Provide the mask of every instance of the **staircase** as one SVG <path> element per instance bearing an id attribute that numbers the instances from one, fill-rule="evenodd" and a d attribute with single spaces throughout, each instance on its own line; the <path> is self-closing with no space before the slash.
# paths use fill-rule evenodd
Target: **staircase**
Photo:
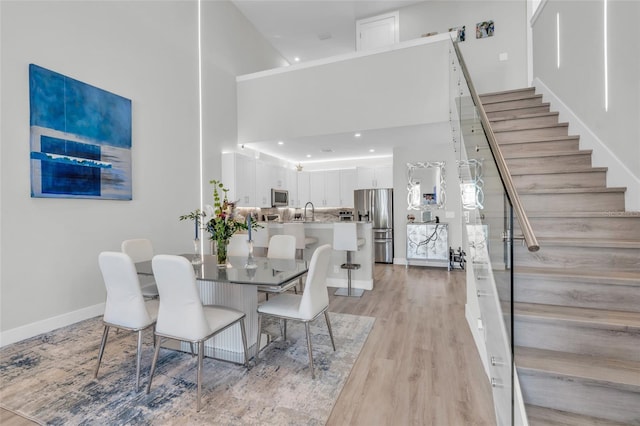
<path id="1" fill-rule="evenodd" d="M 568 124 L 558 122 L 558 117 L 532 88 L 482 95 L 481 99 L 525 210 L 540 244 L 540 251 L 532 253 L 519 245 L 515 246 L 514 290 L 514 328 L 515 360 L 530 425 L 640 425 L 640 212 L 625 212 L 624 196 L 626 188 L 610 188 L 606 186 L 606 168 L 591 166 L 591 151 L 579 149 L 579 137 L 568 135 Z"/>

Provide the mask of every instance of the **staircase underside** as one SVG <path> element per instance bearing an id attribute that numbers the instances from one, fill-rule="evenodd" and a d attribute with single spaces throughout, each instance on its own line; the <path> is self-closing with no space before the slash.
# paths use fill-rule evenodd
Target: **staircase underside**
<path id="1" fill-rule="evenodd" d="M 626 212 L 624 202 L 625 188 L 606 187 L 606 168 L 591 166 L 591 151 L 580 151 L 578 135 L 569 135 L 567 123 L 558 123 L 558 117 L 532 88 L 482 95 L 482 102 L 518 193 L 541 248 L 534 254 L 521 247 L 514 247 L 514 328 L 515 360 L 530 425 L 640 425 L 640 212 Z"/>

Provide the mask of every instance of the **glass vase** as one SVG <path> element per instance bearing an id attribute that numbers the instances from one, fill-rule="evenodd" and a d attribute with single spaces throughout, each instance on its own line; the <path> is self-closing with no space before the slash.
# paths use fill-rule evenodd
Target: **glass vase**
<path id="1" fill-rule="evenodd" d="M 217 263 L 219 267 L 226 267 L 227 263 L 227 252 L 228 240 L 217 240 L 216 243 L 216 249 Z"/>

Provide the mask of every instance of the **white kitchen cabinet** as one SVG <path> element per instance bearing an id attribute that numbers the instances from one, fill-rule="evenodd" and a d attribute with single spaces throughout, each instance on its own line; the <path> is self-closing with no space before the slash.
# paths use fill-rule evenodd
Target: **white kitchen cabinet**
<path id="1" fill-rule="evenodd" d="M 392 166 L 381 166 L 377 167 L 357 167 L 357 189 L 380 188 L 393 188 L 393 170 Z"/>
<path id="2" fill-rule="evenodd" d="M 274 177 L 274 170 L 273 166 L 257 159 L 256 164 L 255 186 L 256 188 L 256 207 L 271 207 L 271 188 L 273 187 Z"/>
<path id="3" fill-rule="evenodd" d="M 289 191 L 289 207 L 300 207 L 298 197 L 298 192 L 297 171 L 290 169 L 285 169 L 285 187 L 283 187 Z"/>
<path id="4" fill-rule="evenodd" d="M 297 182 L 298 186 L 297 191 L 297 205 L 293 207 L 303 207 L 305 203 L 311 200 L 310 195 L 310 179 L 309 172 L 297 172 Z"/>
<path id="5" fill-rule="evenodd" d="M 226 153 L 222 155 L 221 179 L 224 185 L 229 191 L 227 194 L 229 201 L 238 201 L 239 207 L 251 207 L 255 206 L 255 200 L 256 163 L 254 158 L 235 153 Z"/>
<path id="6" fill-rule="evenodd" d="M 356 178 L 357 176 L 356 169 L 345 169 L 340 171 L 340 207 L 350 208 L 354 208 L 354 191 L 357 185 Z"/>
<path id="7" fill-rule="evenodd" d="M 339 207 L 341 203 L 340 196 L 340 170 L 332 170 L 330 171 L 322 171 L 310 172 L 310 199 L 313 203 L 315 207 Z"/>

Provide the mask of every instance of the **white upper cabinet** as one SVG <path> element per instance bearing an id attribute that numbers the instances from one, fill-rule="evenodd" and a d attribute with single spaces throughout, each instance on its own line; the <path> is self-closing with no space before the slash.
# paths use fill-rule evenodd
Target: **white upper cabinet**
<path id="1" fill-rule="evenodd" d="M 311 201 L 310 194 L 310 179 L 309 172 L 297 172 L 297 203 L 294 207 L 303 207 L 306 202 Z"/>
<path id="2" fill-rule="evenodd" d="M 300 207 L 300 202 L 298 198 L 298 185 L 297 176 L 298 172 L 294 170 L 290 169 L 285 169 L 285 187 L 289 192 L 289 207 Z"/>
<path id="3" fill-rule="evenodd" d="M 222 165 L 221 170 L 222 182 L 229 191 L 227 195 L 230 201 L 238 201 L 239 207 L 251 207 L 255 206 L 255 191 L 256 163 L 254 158 L 234 153 L 226 153 L 222 155 Z"/>
<path id="4" fill-rule="evenodd" d="M 262 161 L 256 160 L 256 167 L 255 181 L 256 193 L 256 207 L 271 207 L 271 189 L 274 185 L 275 178 L 274 177 L 275 171 L 273 166 Z"/>
<path id="5" fill-rule="evenodd" d="M 357 189 L 380 188 L 393 188 L 393 170 L 392 166 L 381 166 L 377 167 L 357 167 Z"/>
<path id="6" fill-rule="evenodd" d="M 354 191 L 356 188 L 356 175 L 357 177 L 356 169 L 345 169 L 340 171 L 340 207 L 353 208 L 354 206 Z"/>
<path id="7" fill-rule="evenodd" d="M 328 171 L 318 171 L 309 173 L 310 178 L 310 182 L 309 186 L 310 190 L 310 199 L 313 203 L 315 207 L 342 207 L 343 205 L 341 186 L 341 170 L 332 170 Z"/>

